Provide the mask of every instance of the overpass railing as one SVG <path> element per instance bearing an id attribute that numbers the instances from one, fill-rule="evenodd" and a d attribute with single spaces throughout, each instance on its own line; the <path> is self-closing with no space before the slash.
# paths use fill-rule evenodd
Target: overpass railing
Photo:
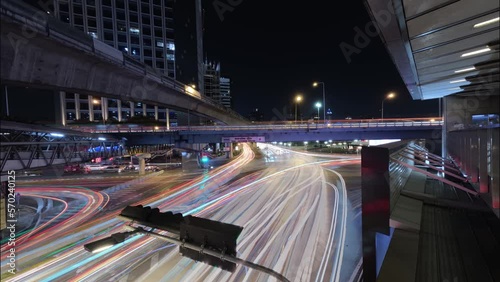
<path id="1" fill-rule="evenodd" d="M 208 97 L 201 95 L 197 90 L 174 79 L 154 69 L 132 56 L 122 52 L 87 34 L 59 20 L 20 1 L 5 0 L 1 2 L 1 17 L 13 20 L 22 24 L 24 28 L 28 29 L 31 34 L 34 31 L 56 40 L 64 44 L 86 52 L 91 53 L 95 56 L 125 68 L 137 74 L 142 75 L 151 80 L 211 105 L 231 116 L 243 120 L 247 119 L 232 110 L 227 108 Z"/>
<path id="2" fill-rule="evenodd" d="M 358 129 L 381 128 L 401 128 L 424 127 L 440 127 L 443 123 L 441 119 L 430 119 L 387 119 L 381 120 L 377 119 L 361 120 L 336 120 L 323 123 L 278 122 L 274 123 L 268 122 L 256 123 L 249 125 L 227 126 L 220 125 L 212 126 L 178 126 L 174 127 L 156 126 L 126 125 L 119 125 L 71 126 L 72 129 L 86 132 L 95 133 L 146 132 L 157 132 L 196 131 L 226 131 L 249 130 L 313 130 L 336 129 Z"/>

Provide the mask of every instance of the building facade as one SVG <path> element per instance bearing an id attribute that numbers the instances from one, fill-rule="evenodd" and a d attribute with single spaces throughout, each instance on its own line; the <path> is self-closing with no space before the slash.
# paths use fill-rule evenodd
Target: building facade
<path id="1" fill-rule="evenodd" d="M 220 88 L 219 86 L 220 91 L 219 96 L 219 100 L 218 101 L 224 106 L 228 108 L 232 108 L 231 99 L 230 82 L 231 82 L 230 78 L 221 77 L 220 80 Z"/>
<path id="2" fill-rule="evenodd" d="M 204 62 L 204 95 L 219 103 L 228 108 L 231 108 L 231 100 L 230 83 L 230 79 L 225 77 L 221 77 L 220 67 L 220 63 L 214 63 Z"/>
<path id="3" fill-rule="evenodd" d="M 54 0 L 54 16 L 64 22 L 115 48 L 152 67 L 172 78 L 176 78 L 174 30 L 173 16 L 174 0 Z M 153 119 L 167 121 L 175 124 L 175 116 L 167 109 L 132 101 L 124 101 L 75 93 L 61 93 L 60 98 L 67 118 L 61 122 L 65 124 L 76 120 L 95 121 L 116 121 L 120 122 L 139 115 Z"/>

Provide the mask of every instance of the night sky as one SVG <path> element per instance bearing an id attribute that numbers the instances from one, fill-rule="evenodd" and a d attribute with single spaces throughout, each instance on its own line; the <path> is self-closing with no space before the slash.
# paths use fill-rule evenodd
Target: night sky
<path id="1" fill-rule="evenodd" d="M 368 118 L 380 116 L 381 101 L 387 92 L 394 91 L 398 94 L 397 99 L 384 102 L 384 117 L 397 117 L 436 116 L 438 112 L 438 101 L 413 101 L 382 43 L 378 36 L 371 38 L 371 43 L 358 54 L 351 55 L 352 63 L 347 62 L 339 46 L 342 41 L 354 46 L 355 26 L 363 29 L 371 21 L 362 1 L 347 1 L 335 2 L 314 0 L 297 2 L 283 1 L 243 0 L 232 10 L 224 12 L 222 22 L 213 4 L 218 3 L 227 3 L 226 0 L 204 1 L 205 17 L 204 51 L 211 61 L 220 61 L 222 74 L 232 79 L 233 108 L 241 114 L 246 114 L 254 108 L 259 108 L 267 119 L 280 118 L 273 114 L 273 108 L 282 112 L 285 106 L 294 109 L 293 99 L 296 93 L 302 93 L 305 99 L 301 106 L 306 116 L 318 111 L 314 108 L 314 103 L 322 100 L 322 87 L 312 88 L 312 82 L 317 80 L 326 82 L 326 107 L 332 109 L 334 118 L 343 118 L 347 116 Z"/>

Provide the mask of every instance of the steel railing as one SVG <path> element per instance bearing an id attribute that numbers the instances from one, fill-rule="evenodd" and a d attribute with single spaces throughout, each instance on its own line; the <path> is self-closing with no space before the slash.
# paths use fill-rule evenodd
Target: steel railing
<path id="1" fill-rule="evenodd" d="M 274 123 L 261 123 L 249 125 L 225 126 L 221 125 L 209 126 L 171 126 L 168 130 L 166 126 L 152 126 L 130 125 L 104 125 L 86 126 L 82 125 L 76 126 L 69 126 L 71 129 L 85 132 L 96 133 L 105 133 L 150 132 L 195 131 L 215 131 L 213 132 L 224 131 L 251 130 L 306 130 L 349 129 L 392 128 L 427 127 L 438 127 L 442 126 L 442 120 L 434 120 L 432 121 L 428 120 L 385 121 L 387 120 L 358 120 L 345 122 L 345 120 L 336 121 L 332 121 L 328 123 L 313 124 L 305 123 L 284 123 L 280 122 Z"/>

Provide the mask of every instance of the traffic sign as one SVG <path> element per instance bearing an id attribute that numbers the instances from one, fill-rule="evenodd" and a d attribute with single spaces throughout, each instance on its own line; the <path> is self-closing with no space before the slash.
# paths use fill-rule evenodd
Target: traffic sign
<path id="1" fill-rule="evenodd" d="M 249 136 L 245 137 L 222 137 L 222 141 L 223 143 L 242 142 L 265 142 L 265 137 L 263 136 Z"/>

